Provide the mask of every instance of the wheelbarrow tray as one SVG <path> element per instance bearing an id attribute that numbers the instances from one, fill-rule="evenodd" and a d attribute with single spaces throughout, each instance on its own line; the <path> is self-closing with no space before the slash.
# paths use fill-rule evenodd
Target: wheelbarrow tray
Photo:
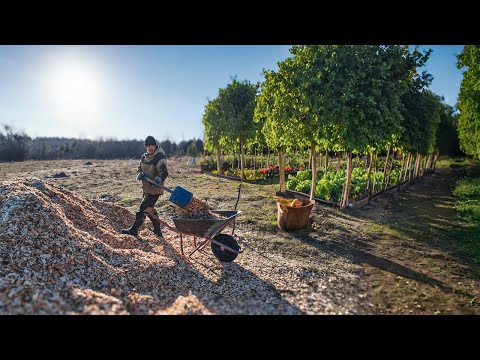
<path id="1" fill-rule="evenodd" d="M 214 236 L 234 220 L 235 216 L 242 212 L 238 210 L 217 210 L 211 212 L 227 217 L 223 219 L 188 219 L 176 217 L 171 217 L 174 223 L 177 230 L 181 232 L 186 233 L 200 237 L 209 238 Z"/>

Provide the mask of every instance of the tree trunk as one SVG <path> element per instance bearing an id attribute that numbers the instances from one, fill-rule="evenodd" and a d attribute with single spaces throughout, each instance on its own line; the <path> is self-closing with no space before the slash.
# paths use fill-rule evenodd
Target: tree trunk
<path id="1" fill-rule="evenodd" d="M 369 195 L 370 196 L 369 192 L 370 188 L 371 170 L 372 164 L 372 160 L 373 154 L 368 154 L 370 155 L 366 155 L 370 158 L 368 169 L 367 176 L 366 191 Z"/>
<path id="2" fill-rule="evenodd" d="M 405 180 L 408 166 L 409 160 L 409 155 L 407 152 L 406 157 L 403 171 L 401 175 L 401 182 L 403 183 Z"/>
<path id="3" fill-rule="evenodd" d="M 286 188 L 285 185 L 285 172 L 284 157 L 283 148 L 281 147 L 280 146 L 278 154 L 279 158 L 279 177 L 280 190 L 278 190 L 282 193 L 284 193 Z"/>
<path id="4" fill-rule="evenodd" d="M 245 180 L 245 155 L 244 142 L 244 138 L 242 137 L 240 137 L 240 151 L 241 159 L 240 157 L 241 171 L 241 177 L 242 181 Z"/>
<path id="5" fill-rule="evenodd" d="M 266 165 L 268 165 L 265 167 L 269 168 L 270 164 L 270 149 L 267 145 L 267 161 Z"/>
<path id="6" fill-rule="evenodd" d="M 419 156 L 418 152 L 417 152 L 414 165 L 413 164 L 412 180 L 415 181 L 417 172 L 415 171 L 417 171 L 417 167 L 419 158 Z"/>
<path id="7" fill-rule="evenodd" d="M 240 139 L 240 142 L 238 152 L 238 170 L 240 170 L 242 169 L 242 165 L 245 165 L 242 162 L 242 153 L 243 149 L 242 142 Z"/>
<path id="8" fill-rule="evenodd" d="M 325 150 L 325 174 L 327 173 L 328 165 L 328 150 Z"/>
<path id="9" fill-rule="evenodd" d="M 311 169 L 311 160 L 312 156 L 311 151 L 310 149 L 310 155 L 308 161 L 308 169 L 312 170 Z"/>
<path id="10" fill-rule="evenodd" d="M 312 180 L 310 196 L 310 200 L 312 200 L 315 198 L 316 182 L 316 170 L 317 166 L 316 155 L 316 143 L 312 141 L 311 144 L 312 167 Z"/>
<path id="11" fill-rule="evenodd" d="M 412 180 L 412 168 L 413 160 L 414 156 L 412 152 L 410 162 L 408 170 L 408 182 L 411 182 Z"/>
<path id="12" fill-rule="evenodd" d="M 385 189 L 388 188 L 389 183 L 390 179 L 390 177 L 394 162 L 395 151 L 393 149 L 392 151 L 392 159 L 390 164 L 386 182 Z"/>
<path id="13" fill-rule="evenodd" d="M 415 161 L 413 161 L 414 158 L 412 153 L 412 167 L 410 171 L 411 175 L 411 181 L 414 181 L 415 179 L 415 170 L 417 166 L 418 157 L 418 153 L 416 156 L 415 154 Z"/>
<path id="14" fill-rule="evenodd" d="M 381 189 L 384 189 L 386 182 L 386 171 L 389 158 L 390 152 L 390 144 L 388 144 L 387 150 L 387 154 L 384 167 L 383 174 L 382 186 Z"/>
<path id="15" fill-rule="evenodd" d="M 411 165 L 413 158 L 413 154 L 411 153 L 409 153 L 408 156 L 406 168 L 405 170 L 404 181 L 409 181 L 410 179 L 410 173 Z"/>
<path id="16" fill-rule="evenodd" d="M 416 166 L 418 161 L 418 152 L 415 156 L 415 162 L 413 163 L 413 158 L 412 161 L 413 164 L 412 168 L 412 181 L 415 181 L 416 170 Z"/>
<path id="17" fill-rule="evenodd" d="M 217 169 L 220 175 L 221 173 L 222 175 L 222 171 L 221 156 L 221 150 L 220 146 L 217 146 Z"/>
<path id="18" fill-rule="evenodd" d="M 405 163 L 405 153 L 402 152 L 402 160 L 401 167 L 398 180 L 397 179 L 397 184 L 400 184 L 402 181 L 402 176 Z"/>
<path id="19" fill-rule="evenodd" d="M 321 168 L 322 164 L 322 158 L 324 157 L 320 156 L 317 156 L 316 151 L 317 151 L 315 147 L 315 153 L 316 165 L 316 169 Z"/>
<path id="20" fill-rule="evenodd" d="M 260 168 L 263 168 L 264 166 L 264 157 L 263 148 L 263 144 L 261 147 L 261 157 L 260 164 Z"/>
<path id="21" fill-rule="evenodd" d="M 418 179 L 420 175 L 420 170 L 422 158 L 422 155 L 420 154 L 418 154 L 419 159 L 417 164 L 416 179 Z"/>
<path id="22" fill-rule="evenodd" d="M 347 169 L 343 195 L 342 196 L 342 201 L 341 208 L 345 208 L 348 204 L 351 179 L 352 165 L 352 153 L 350 150 L 348 153 L 347 165 Z"/>
<path id="23" fill-rule="evenodd" d="M 376 177 L 377 167 L 377 153 L 375 153 L 374 156 L 373 160 L 374 162 L 373 166 L 374 170 L 373 178 L 373 182 L 371 194 L 373 197 L 373 194 L 375 194 Z"/>
<path id="24" fill-rule="evenodd" d="M 418 157 L 418 153 L 417 151 L 417 155 L 415 159 L 415 164 L 413 166 L 413 179 L 414 181 L 417 177 L 417 171 L 419 156 Z"/>
<path id="25" fill-rule="evenodd" d="M 257 146 L 255 143 L 254 147 L 255 145 L 254 152 L 254 163 L 253 170 L 256 171 L 256 167 L 257 155 Z"/>
<path id="26" fill-rule="evenodd" d="M 341 152 L 338 153 L 338 158 L 337 171 L 340 171 L 341 167 Z"/>

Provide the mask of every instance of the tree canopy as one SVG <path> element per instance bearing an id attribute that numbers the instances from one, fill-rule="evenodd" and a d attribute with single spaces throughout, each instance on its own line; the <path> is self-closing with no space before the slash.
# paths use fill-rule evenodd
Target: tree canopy
<path id="1" fill-rule="evenodd" d="M 458 68 L 466 67 L 461 84 L 457 109 L 459 110 L 458 125 L 458 133 L 461 150 L 470 155 L 480 159 L 480 46 L 476 45 L 466 45 L 461 54 L 458 55 Z"/>

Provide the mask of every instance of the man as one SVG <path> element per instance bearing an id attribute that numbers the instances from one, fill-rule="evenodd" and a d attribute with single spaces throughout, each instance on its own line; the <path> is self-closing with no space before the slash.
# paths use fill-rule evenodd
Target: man
<path id="1" fill-rule="evenodd" d="M 152 136 L 148 136 L 145 140 L 146 153 L 142 155 L 138 169 L 137 180 L 142 180 L 143 196 L 143 200 L 136 214 L 135 222 L 130 228 L 121 230 L 121 234 L 126 234 L 138 236 L 138 231 L 146 216 L 145 211 L 150 212 L 158 217 L 158 212 L 153 208 L 160 195 L 164 194 L 164 190 L 144 180 L 147 177 L 159 184 L 163 184 L 168 176 L 167 163 L 167 159 L 164 150 L 156 144 L 156 139 Z M 162 237 L 162 233 L 159 222 L 149 215 L 148 215 L 153 224 L 153 230 L 156 235 Z"/>

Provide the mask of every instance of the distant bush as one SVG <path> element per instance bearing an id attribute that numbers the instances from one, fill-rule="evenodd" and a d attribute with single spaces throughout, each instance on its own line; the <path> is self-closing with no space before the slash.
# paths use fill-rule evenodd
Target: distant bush
<path id="1" fill-rule="evenodd" d="M 217 163 L 213 159 L 209 157 L 205 157 L 205 158 L 201 160 L 200 165 L 202 171 L 210 171 L 217 170 Z M 218 171 L 217 172 L 218 174 Z"/>

